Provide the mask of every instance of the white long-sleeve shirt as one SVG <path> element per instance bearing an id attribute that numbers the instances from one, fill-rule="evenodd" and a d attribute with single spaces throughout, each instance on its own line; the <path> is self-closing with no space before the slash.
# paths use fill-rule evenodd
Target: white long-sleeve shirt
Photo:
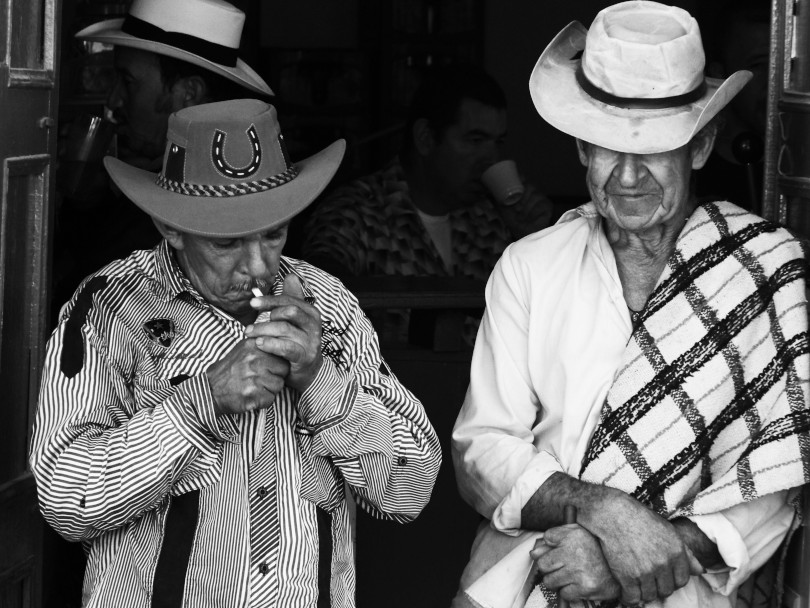
<path id="1" fill-rule="evenodd" d="M 555 471 L 577 477 L 604 402 L 633 329 L 612 250 L 601 227 L 601 220 L 592 204 L 564 214 L 556 226 L 530 236 L 508 247 L 490 279 L 486 292 L 487 308 L 478 336 L 472 362 L 470 387 L 453 431 L 453 455 L 460 492 L 466 501 L 491 521 L 494 528 L 508 534 L 517 534 L 521 527 L 521 508 Z M 717 546 L 728 568 L 693 579 L 666 602 L 666 606 L 731 606 L 735 588 L 774 553 L 792 522 L 791 492 L 781 491 L 712 515 L 691 518 Z"/>

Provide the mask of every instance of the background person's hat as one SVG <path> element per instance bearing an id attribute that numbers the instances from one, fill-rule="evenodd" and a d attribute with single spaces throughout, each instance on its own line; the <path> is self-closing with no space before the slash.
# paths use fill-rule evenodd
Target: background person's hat
<path id="1" fill-rule="evenodd" d="M 85 40 L 134 48 L 172 57 L 207 69 L 260 94 L 273 95 L 272 90 L 258 74 L 238 57 L 238 53 L 245 19 L 245 13 L 224 0 L 134 0 L 126 17 L 104 21 L 90 25 L 77 33 L 75 37 Z"/>
<path id="2" fill-rule="evenodd" d="M 180 110 L 169 117 L 167 143 L 161 171 L 157 174 L 129 165 L 114 157 L 106 156 L 104 163 L 112 179 L 127 197 L 151 216 L 181 231 L 204 236 L 233 238 L 266 231 L 287 222 L 309 205 L 324 189 L 338 169 L 345 150 L 345 141 L 340 139 L 307 159 L 294 163 L 289 160 L 274 107 L 260 100 L 244 99 L 198 105 Z"/>
<path id="3" fill-rule="evenodd" d="M 615 151 L 642 154 L 670 151 L 684 145 L 724 107 L 751 78 L 750 72 L 738 71 L 724 81 L 703 77 L 705 58 L 697 21 L 682 9 L 648 1 L 633 0 L 608 7 L 598 14 L 589 31 L 577 22 L 571 23 L 558 34 L 541 55 L 531 74 L 529 86 L 533 101 L 539 114 L 554 127 L 577 138 Z"/>

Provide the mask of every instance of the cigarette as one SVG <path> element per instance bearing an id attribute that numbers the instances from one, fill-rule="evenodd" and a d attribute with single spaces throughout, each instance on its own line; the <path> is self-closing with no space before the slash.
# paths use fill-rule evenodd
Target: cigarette
<path id="1" fill-rule="evenodd" d="M 271 315 L 271 311 L 268 310 L 261 312 L 258 316 L 256 320 L 257 323 L 261 323 L 269 321 Z M 255 297 L 263 297 L 264 295 L 258 287 L 255 287 L 251 290 Z"/>

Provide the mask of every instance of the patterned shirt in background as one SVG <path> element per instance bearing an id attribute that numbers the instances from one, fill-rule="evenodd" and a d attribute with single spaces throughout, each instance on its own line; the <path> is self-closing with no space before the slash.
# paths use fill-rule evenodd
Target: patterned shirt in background
<path id="1" fill-rule="evenodd" d="M 451 238 L 454 261 L 452 273 L 448 271 L 414 207 L 399 159 L 394 159 L 386 168 L 338 188 L 315 208 L 305 229 L 303 257 L 310 260 L 327 259 L 341 265 L 353 276 L 389 275 L 402 276 L 457 276 L 485 281 L 505 248 L 513 239 L 491 200 L 485 196 L 475 203 L 450 212 Z"/>
<path id="2" fill-rule="evenodd" d="M 60 322 L 48 344 L 30 458 L 45 519 L 67 539 L 84 541 L 89 551 L 82 605 L 146 607 L 159 600 L 161 605 L 294 607 L 303 606 L 354 607 L 354 553 L 346 486 L 359 506 L 376 516 L 402 522 L 414 519 L 427 502 L 440 465 L 440 445 L 419 401 L 398 382 L 380 356 L 377 338 L 354 298 L 335 278 L 305 263 L 284 257 L 271 293 L 280 294 L 284 276 L 293 273 L 303 281 L 304 292 L 322 314 L 324 365 L 310 388 L 302 394 L 286 387 L 269 409 L 240 415 L 216 416 L 204 370 L 246 337 L 242 324 L 205 302 L 179 269 L 165 240 L 153 251 L 138 251 L 90 276 L 60 315 Z"/>
<path id="3" fill-rule="evenodd" d="M 413 205 L 400 161 L 396 157 L 387 167 L 336 189 L 314 209 L 305 228 L 302 257 L 317 264 L 328 262 L 339 266 L 353 276 L 399 276 L 462 277 L 485 282 L 506 247 L 514 239 L 490 199 L 483 195 L 479 201 L 449 213 L 453 267 L 449 271 Z M 385 311 L 374 311 L 373 320 L 383 343 L 407 341 L 409 311 L 404 309 L 390 309 Z M 466 316 L 462 339 L 471 346 L 474 341 L 480 318 L 479 314 Z"/>

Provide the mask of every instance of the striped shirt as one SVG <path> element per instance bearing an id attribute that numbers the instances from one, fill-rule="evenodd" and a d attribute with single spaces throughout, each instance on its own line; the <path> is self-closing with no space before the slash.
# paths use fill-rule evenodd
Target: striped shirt
<path id="1" fill-rule="evenodd" d="M 59 324 L 48 343 L 29 463 L 37 480 L 41 510 L 49 523 L 68 540 L 85 541 L 90 551 L 83 592 L 85 606 L 263 606 L 354 606 L 354 554 L 347 491 L 357 505 L 376 516 L 402 522 L 414 519 L 427 502 L 440 465 L 440 445 L 419 401 L 397 381 L 380 355 L 376 335 L 355 299 L 335 278 L 303 262 L 284 257 L 271 293 L 281 294 L 283 278 L 292 272 L 302 280 L 305 295 L 322 314 L 324 364 L 312 385 L 303 394 L 287 387 L 267 410 L 238 415 L 216 416 L 204 370 L 246 337 L 243 325 L 204 301 L 178 267 L 166 241 L 151 251 L 138 251 L 88 277 L 61 313 Z"/>

